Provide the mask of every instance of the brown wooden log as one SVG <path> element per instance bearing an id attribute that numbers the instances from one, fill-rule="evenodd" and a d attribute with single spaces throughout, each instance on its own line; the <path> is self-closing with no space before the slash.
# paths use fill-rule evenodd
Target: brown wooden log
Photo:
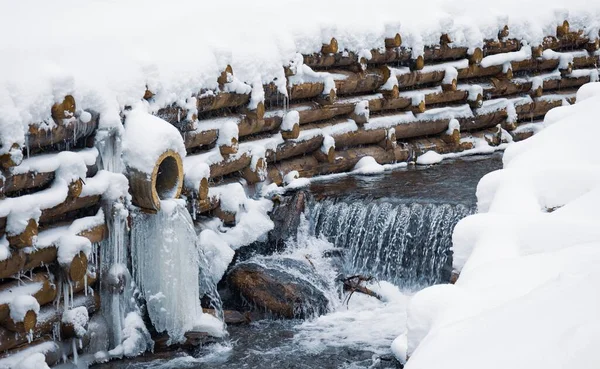
<path id="1" fill-rule="evenodd" d="M 199 113 L 207 112 L 225 108 L 231 108 L 244 106 L 248 104 L 250 99 L 250 94 L 224 93 L 219 92 L 219 93 L 208 92 L 197 97 L 197 109 Z"/>
<path id="2" fill-rule="evenodd" d="M 141 208 L 151 211 L 156 211 L 160 210 L 160 201 L 169 198 L 178 198 L 181 193 L 183 185 L 183 167 L 182 160 L 179 154 L 172 150 L 168 150 L 159 156 L 153 169 L 152 173 L 145 173 L 133 168 L 128 168 L 127 173 L 133 203 Z"/>
<path id="3" fill-rule="evenodd" d="M 469 94 L 467 90 L 452 89 L 447 91 L 431 90 L 424 90 L 425 100 L 425 105 L 429 107 L 439 105 L 451 103 L 466 103 Z"/>
<path id="4" fill-rule="evenodd" d="M 194 126 L 198 118 L 197 114 L 194 112 L 190 114 L 188 110 L 183 107 L 174 104 L 172 105 L 158 110 L 157 116 L 166 121 L 170 123 L 180 130 L 181 132 L 185 132 L 194 130 Z"/>
<path id="5" fill-rule="evenodd" d="M 85 122 L 80 119 L 73 119 L 64 122 L 62 121 L 56 123 L 54 127 L 46 129 L 44 125 L 30 125 L 28 131 L 26 138 L 26 149 L 31 153 L 35 153 L 41 151 L 50 146 L 65 143 L 72 144 L 85 137 L 91 136 L 96 130 L 98 126 L 99 114 L 93 113 L 89 121 Z"/>
<path id="6" fill-rule="evenodd" d="M 0 155 L 0 167 L 3 169 L 8 169 L 12 167 L 20 165 L 22 161 L 23 157 L 20 145 L 13 143 L 10 149 L 7 153 Z"/>
<path id="7" fill-rule="evenodd" d="M 433 151 L 439 154 L 451 153 L 452 152 L 457 152 L 461 150 L 460 146 L 453 143 L 447 143 L 439 138 L 433 137 L 431 138 L 424 138 L 414 139 L 408 142 L 409 146 L 411 147 L 412 151 L 417 157 L 429 151 Z"/>
<path id="8" fill-rule="evenodd" d="M 428 70 L 424 71 L 414 70 L 409 73 L 400 74 L 396 75 L 400 89 L 405 89 L 410 87 L 426 85 L 435 84 L 440 82 L 444 79 L 445 75 L 445 70 Z"/>
<path id="9" fill-rule="evenodd" d="M 10 246 L 16 249 L 19 249 L 32 246 L 34 238 L 38 235 L 38 222 L 34 219 L 29 219 L 25 228 L 22 232 L 18 234 L 13 234 L 7 231 L 7 238 Z"/>
<path id="10" fill-rule="evenodd" d="M 564 20 L 562 24 L 557 26 L 556 31 L 556 36 L 559 38 L 565 37 L 569 32 L 570 28 L 569 22 L 566 20 Z"/>
<path id="11" fill-rule="evenodd" d="M 8 278 L 22 271 L 23 272 L 45 265 L 49 265 L 55 261 L 57 256 L 57 250 L 55 246 L 50 246 L 43 248 L 34 248 L 30 250 L 13 250 L 10 257 L 4 261 L 0 261 L 0 279 Z M 104 224 L 82 231 L 78 235 L 88 238 L 93 244 L 101 241 L 106 238 L 108 234 L 108 230 L 105 224 Z"/>
<path id="12" fill-rule="evenodd" d="M 246 153 L 240 155 L 239 154 L 223 161 L 211 164 L 210 167 L 210 178 L 216 178 L 242 170 L 248 166 L 251 161 L 251 157 Z"/>
<path id="13" fill-rule="evenodd" d="M 509 35 L 509 29 L 508 25 L 504 25 L 504 26 L 498 33 L 498 39 L 501 40 L 507 38 Z"/>
<path id="14" fill-rule="evenodd" d="M 334 54 L 338 52 L 338 43 L 336 39 L 332 38 L 329 43 L 325 44 L 323 44 L 321 49 L 321 53 L 326 54 Z"/>
<path id="15" fill-rule="evenodd" d="M 237 153 L 239 148 L 238 139 L 234 137 L 232 137 L 230 141 L 226 144 L 220 145 L 219 147 L 219 151 L 221 155 L 225 158 L 229 158 L 228 157 Z"/>
<path id="16" fill-rule="evenodd" d="M 567 76 L 560 79 L 551 79 L 543 81 L 543 90 L 547 91 L 554 90 L 561 90 L 566 89 L 577 88 L 585 84 L 590 82 L 590 76 L 575 77 L 571 77 Z"/>
<path id="17" fill-rule="evenodd" d="M 543 96 L 539 98 L 536 98 L 532 104 L 525 106 L 521 109 L 517 110 L 518 121 L 531 121 L 537 118 L 541 118 L 550 110 L 555 107 L 563 106 L 563 97 L 560 95 L 556 95 L 556 98 L 548 98 L 547 96 Z"/>
<path id="18" fill-rule="evenodd" d="M 470 131 L 483 129 L 496 126 L 497 125 L 506 122 L 508 115 L 506 108 L 495 111 L 489 112 L 485 112 L 481 110 L 476 110 L 473 117 L 465 118 L 457 118 L 460 124 L 460 128 L 461 132 L 466 131 Z"/>
<path id="19" fill-rule="evenodd" d="M 13 321 L 13 320 L 9 315 L 5 320 L 0 323 L 3 327 L 12 332 L 16 332 L 25 333 L 35 328 L 37 321 L 37 315 L 32 309 L 26 312 L 23 321 L 17 322 Z"/>
<path id="20" fill-rule="evenodd" d="M 338 96 L 370 92 L 374 92 L 380 88 L 387 80 L 391 75 L 389 68 L 384 66 L 377 68 L 371 68 L 360 73 L 356 73 L 340 70 L 333 70 L 332 73 L 345 76 L 345 78 L 335 80 L 336 88 Z"/>
<path id="21" fill-rule="evenodd" d="M 358 57 L 355 53 L 351 52 L 345 53 L 325 54 L 317 53 L 309 55 L 303 55 L 304 64 L 314 69 L 326 68 L 331 67 L 347 67 L 356 64 L 358 61 Z M 391 51 L 395 56 L 396 52 L 392 50 Z"/>
<path id="22" fill-rule="evenodd" d="M 389 38 L 385 38 L 385 47 L 388 49 L 400 47 L 402 44 L 402 39 L 400 34 L 398 33 L 397 32 L 394 36 L 394 37 Z"/>
<path id="23" fill-rule="evenodd" d="M 464 47 L 453 47 L 443 43 L 442 44 L 425 48 L 423 57 L 425 61 L 442 61 L 462 59 L 469 58 L 468 52 L 468 48 Z"/>
<path id="24" fill-rule="evenodd" d="M 74 117 L 76 109 L 76 103 L 74 97 L 71 95 L 66 95 L 61 103 L 55 103 L 51 108 L 51 115 L 55 122 L 59 123 L 66 119 L 70 119 Z"/>
<path id="25" fill-rule="evenodd" d="M 342 172 L 351 170 L 362 157 L 371 156 L 380 164 L 385 164 L 404 161 L 408 159 L 408 151 L 405 147 L 398 146 L 393 150 L 386 150 L 377 145 L 373 145 L 336 151 L 335 163 L 320 162 L 313 156 L 308 156 L 291 159 L 276 163 L 269 167 L 268 174 L 270 179 L 276 183 L 281 183 L 281 179 L 288 173 L 294 170 L 298 171 L 301 177 L 312 177 L 318 175 Z"/>
<path id="26" fill-rule="evenodd" d="M 0 187 L 2 187 L 0 191 L 5 194 L 9 194 L 20 191 L 25 190 L 42 187 L 50 183 L 54 178 L 54 172 L 38 173 L 40 172 L 29 172 L 26 173 L 11 175 L 6 172 L 4 181 Z"/>
<path id="27" fill-rule="evenodd" d="M 261 157 L 257 159 L 256 165 L 254 168 L 250 165 L 242 170 L 242 177 L 250 184 L 254 184 L 259 182 L 263 182 L 266 178 L 267 163 L 266 159 Z"/>
<path id="28" fill-rule="evenodd" d="M 52 331 L 55 324 L 60 323 L 64 309 L 61 304 L 58 309 L 52 305 L 46 305 L 40 309 L 37 323 L 33 331 L 33 339 L 49 336 L 52 338 Z M 12 332 L 0 327 L 0 351 L 5 351 L 16 347 L 24 343 L 28 342 L 28 334 L 19 332 L 18 333 Z M 88 296 L 78 295 L 73 300 L 73 307 L 86 306 L 90 315 L 97 311 L 100 305 L 99 294 L 89 295 Z"/>
<path id="29" fill-rule="evenodd" d="M 483 67 L 479 65 L 475 64 L 471 64 L 466 68 L 458 68 L 458 79 L 460 80 L 474 78 L 479 78 L 503 75 L 503 68 L 501 65 L 497 66 Z"/>
<path id="30" fill-rule="evenodd" d="M 218 83 L 220 88 L 223 89 L 225 84 L 229 82 L 231 78 L 230 76 L 233 76 L 233 70 L 231 66 L 232 65 L 227 65 L 226 67 L 221 73 L 217 80 L 217 84 Z"/>
<path id="31" fill-rule="evenodd" d="M 35 283 L 40 283 L 41 285 L 40 289 L 32 295 L 38 302 L 42 306 L 54 301 L 57 294 L 56 286 L 52 277 L 47 273 L 35 273 L 29 278 L 25 278 L 0 285 L 0 292 L 6 292 L 11 291 L 16 296 L 20 295 L 19 288 Z M 5 303 L 0 305 L 0 324 L 6 320 L 9 316 L 10 312 L 9 304 Z M 14 329 L 7 328 L 14 331 Z"/>
<path id="32" fill-rule="evenodd" d="M 300 126 L 298 123 L 294 124 L 291 130 L 281 130 L 281 134 L 284 140 L 294 140 L 298 138 L 300 133 Z"/>
<path id="33" fill-rule="evenodd" d="M 532 82 L 523 80 L 512 80 L 504 78 L 491 78 L 490 80 L 491 84 L 483 86 L 484 96 L 485 94 L 486 99 L 494 99 L 500 97 L 527 93 L 531 90 L 532 86 Z"/>
<path id="34" fill-rule="evenodd" d="M 200 214 L 207 213 L 217 208 L 220 204 L 218 197 L 208 197 L 207 199 L 201 200 L 197 200 L 192 210 L 194 210 L 196 214 Z"/>
<path id="35" fill-rule="evenodd" d="M 391 150 L 395 150 L 397 146 L 397 139 L 395 133 L 395 129 L 391 128 L 386 131 L 386 136 L 383 140 L 378 142 L 377 145 L 381 147 L 385 150 L 387 151 Z"/>
<path id="36" fill-rule="evenodd" d="M 193 131 L 182 132 L 184 142 L 186 149 L 188 149 L 210 147 L 217 141 L 218 137 L 218 129 L 209 129 L 211 130 L 201 131 L 197 130 Z"/>
<path id="37" fill-rule="evenodd" d="M 520 40 L 515 39 L 511 39 L 499 38 L 499 40 L 485 40 L 484 45 L 483 52 L 484 56 L 492 55 L 517 51 L 521 48 L 521 44 Z"/>
<path id="38" fill-rule="evenodd" d="M 423 69 L 425 65 L 425 61 L 423 56 L 421 55 L 420 55 L 416 58 L 411 60 L 411 70 L 421 70 Z"/>
<path id="39" fill-rule="evenodd" d="M 326 91 L 324 91 L 325 85 L 323 82 L 307 82 L 288 86 L 289 99 L 292 101 L 313 98 L 329 93 Z"/>
<path id="40" fill-rule="evenodd" d="M 289 140 L 277 146 L 276 150 L 267 150 L 266 154 L 267 162 L 278 162 L 292 157 L 299 156 L 314 152 L 320 148 L 323 142 L 323 135 L 316 135 L 306 140 Z"/>
<path id="41" fill-rule="evenodd" d="M 224 210 L 222 208 L 219 203 L 219 205 L 212 211 L 213 216 L 215 216 L 221 220 L 225 226 L 235 226 L 236 224 L 236 213 Z"/>
<path id="42" fill-rule="evenodd" d="M 64 202 L 52 208 L 48 209 L 43 209 L 39 222 L 40 225 L 57 221 L 62 220 L 64 214 L 78 210 L 94 206 L 98 204 L 101 199 L 101 195 L 94 195 L 92 196 L 80 197 L 73 199 L 68 199 Z"/>

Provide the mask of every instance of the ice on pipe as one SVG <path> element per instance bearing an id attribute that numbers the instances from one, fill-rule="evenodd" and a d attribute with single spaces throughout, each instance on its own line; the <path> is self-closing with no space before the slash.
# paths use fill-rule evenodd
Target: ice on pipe
<path id="1" fill-rule="evenodd" d="M 199 267 L 198 240 L 191 217 L 181 202 L 176 200 L 170 200 L 161 202 L 161 209 L 155 216 L 139 213 L 134 214 L 131 235 L 133 276 L 146 302 L 149 317 L 157 332 L 166 332 L 169 336 L 169 343 L 185 342 L 185 332 L 193 330 L 199 330 L 219 337 L 225 334 L 223 323 L 219 320 L 202 312 L 199 293 Z"/>

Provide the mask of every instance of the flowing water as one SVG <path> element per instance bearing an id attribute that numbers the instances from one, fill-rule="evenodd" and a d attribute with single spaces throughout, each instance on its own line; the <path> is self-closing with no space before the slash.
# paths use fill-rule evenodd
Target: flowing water
<path id="1" fill-rule="evenodd" d="M 314 269 L 314 276 L 306 276 L 302 269 L 295 270 L 297 278 L 323 291 L 328 300 L 328 313 L 305 320 L 260 320 L 247 325 L 229 327 L 229 340 L 203 348 L 192 356 L 181 352 L 168 354 L 167 358 L 129 363 L 128 368 L 397 368 L 389 349 L 391 341 L 406 330 L 406 303 L 413 292 L 436 283 L 446 283 L 451 276 L 451 236 L 453 228 L 460 219 L 475 211 L 475 186 L 483 175 L 501 167 L 501 155 L 492 156 L 453 160 L 432 167 L 398 170 L 375 176 L 348 176 L 316 181 L 311 185 L 304 213 L 299 216 L 297 210 L 290 207 L 279 208 L 287 222 L 276 233 L 281 240 L 269 240 L 283 243 L 285 248 L 268 256 L 262 255 L 246 256 L 250 261 L 271 266 L 286 266 L 286 260 L 309 261 Z M 367 286 L 381 296 L 381 300 L 355 292 L 350 298 L 342 295 L 340 277 L 358 274 L 373 277 Z"/>

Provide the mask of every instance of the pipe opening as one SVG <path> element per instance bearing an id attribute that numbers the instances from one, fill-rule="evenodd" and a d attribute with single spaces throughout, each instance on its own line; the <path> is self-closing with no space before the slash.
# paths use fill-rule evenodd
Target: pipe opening
<path id="1" fill-rule="evenodd" d="M 157 172 L 155 186 L 156 192 L 159 198 L 162 200 L 173 198 L 177 196 L 180 179 L 180 172 L 178 164 L 175 158 L 171 156 L 167 156 L 160 164 Z"/>

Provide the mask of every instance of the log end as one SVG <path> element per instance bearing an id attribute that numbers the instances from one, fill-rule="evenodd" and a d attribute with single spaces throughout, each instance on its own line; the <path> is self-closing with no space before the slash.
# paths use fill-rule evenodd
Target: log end
<path id="1" fill-rule="evenodd" d="M 220 205 L 214 209 L 213 214 L 222 221 L 225 226 L 235 226 L 236 224 L 236 214 L 232 212 L 223 210 Z"/>
<path id="2" fill-rule="evenodd" d="M 457 89 L 457 81 L 458 80 L 454 79 L 448 84 L 442 84 L 441 86 L 443 91 L 446 92 L 456 91 Z"/>
<path id="3" fill-rule="evenodd" d="M 440 37 L 440 45 L 447 45 L 453 42 L 448 34 L 442 34 Z"/>
<path id="4" fill-rule="evenodd" d="M 338 43 L 336 39 L 334 38 L 332 38 L 330 42 L 327 44 L 323 44 L 321 50 L 322 53 L 325 54 L 334 54 L 338 52 Z"/>
<path id="5" fill-rule="evenodd" d="M 391 90 L 381 90 L 381 92 L 384 98 L 389 100 L 393 99 L 397 99 L 399 96 L 399 88 L 396 84 Z"/>
<path id="6" fill-rule="evenodd" d="M 208 178 L 202 178 L 200 182 L 200 185 L 198 191 L 198 198 L 201 200 L 206 200 L 208 197 L 209 191 L 209 187 Z"/>
<path id="7" fill-rule="evenodd" d="M 8 169 L 20 165 L 23 159 L 23 155 L 20 146 L 15 143 L 10 147 L 12 148 L 7 153 L 0 155 L 0 167 L 3 169 Z"/>
<path id="8" fill-rule="evenodd" d="M 411 69 L 414 70 L 421 70 L 424 68 L 425 62 L 424 64 L 424 59 L 422 55 L 419 55 L 416 59 L 412 59 L 411 62 Z"/>
<path id="9" fill-rule="evenodd" d="M 600 48 L 600 38 L 596 38 L 591 40 L 585 45 L 585 49 L 589 52 L 595 52 L 599 50 Z"/>
<path id="10" fill-rule="evenodd" d="M 481 93 L 478 93 L 475 99 L 476 100 L 469 100 L 469 106 L 472 108 L 470 109 L 480 108 L 483 104 L 483 97 Z"/>
<path id="11" fill-rule="evenodd" d="M 87 272 L 88 262 L 88 258 L 83 252 L 79 252 L 72 260 L 68 270 L 68 274 L 71 281 L 77 281 L 82 280 L 85 276 Z"/>
<path id="12" fill-rule="evenodd" d="M 38 234 L 38 222 L 34 219 L 29 219 L 24 231 L 19 234 L 7 234 L 7 239 L 10 246 L 14 248 L 19 249 L 32 246 L 35 238 Z"/>
<path id="13" fill-rule="evenodd" d="M 542 45 L 538 45 L 540 46 L 532 47 L 532 57 L 534 58 L 538 58 L 542 57 L 543 51 L 544 51 L 544 47 Z"/>
<path id="14" fill-rule="evenodd" d="M 531 90 L 531 96 L 534 97 L 541 97 L 543 94 L 543 88 L 540 84 L 536 89 Z"/>
<path id="15" fill-rule="evenodd" d="M 424 100 L 420 101 L 418 105 L 415 105 L 411 106 L 411 111 L 415 114 L 417 114 L 425 112 L 426 108 L 426 105 Z"/>
<path id="16" fill-rule="evenodd" d="M 254 184 L 259 182 L 263 182 L 266 178 L 267 168 L 267 163 L 265 158 L 260 157 L 257 161 L 255 166 L 253 169 L 251 166 L 247 167 L 242 171 L 242 175 L 245 180 L 250 184 Z"/>
<path id="17" fill-rule="evenodd" d="M 221 73 L 219 77 L 217 78 L 217 82 L 221 89 L 226 83 L 230 82 L 230 75 L 233 75 L 233 70 L 231 66 L 232 65 L 227 65 L 225 69 Z"/>
<path id="18" fill-rule="evenodd" d="M 557 38 L 561 38 L 567 36 L 569 32 L 570 28 L 569 22 L 566 20 L 564 20 L 562 24 L 557 26 L 556 33 Z"/>
<path id="19" fill-rule="evenodd" d="M 74 199 L 78 198 L 81 194 L 83 189 L 83 180 L 80 178 L 68 184 L 68 196 L 67 194 L 68 199 Z"/>
<path id="20" fill-rule="evenodd" d="M 297 123 L 293 126 L 292 130 L 286 131 L 281 131 L 282 138 L 285 140 L 297 139 L 299 137 L 300 131 L 300 127 L 298 123 Z"/>
<path id="21" fill-rule="evenodd" d="M 152 99 L 155 94 L 147 88 L 146 89 L 144 93 L 143 98 L 143 99 L 148 100 Z"/>
<path id="22" fill-rule="evenodd" d="M 510 33 L 509 34 L 509 29 L 508 25 L 505 25 L 498 33 L 498 39 L 501 40 L 502 40 L 508 37 Z"/>
<path id="23" fill-rule="evenodd" d="M 469 63 L 472 64 L 480 64 L 483 58 L 483 52 L 481 48 L 477 47 L 478 48 L 475 48 L 473 52 L 469 57 Z"/>
<path id="24" fill-rule="evenodd" d="M 402 44 L 402 39 L 400 34 L 398 33 L 396 33 L 394 37 L 388 38 L 385 39 L 385 48 L 390 49 L 396 48 L 401 46 Z"/>
<path id="25" fill-rule="evenodd" d="M 52 118 L 58 123 L 62 122 L 63 119 L 67 119 L 71 118 L 75 115 L 76 107 L 75 98 L 71 95 L 66 95 L 64 99 L 61 103 L 56 103 L 52 106 L 51 111 Z"/>
<path id="26" fill-rule="evenodd" d="M 234 137 L 232 137 L 230 142 L 229 144 L 221 145 L 219 147 L 220 154 L 225 158 L 229 157 L 229 156 L 237 153 L 239 148 L 238 139 Z"/>

